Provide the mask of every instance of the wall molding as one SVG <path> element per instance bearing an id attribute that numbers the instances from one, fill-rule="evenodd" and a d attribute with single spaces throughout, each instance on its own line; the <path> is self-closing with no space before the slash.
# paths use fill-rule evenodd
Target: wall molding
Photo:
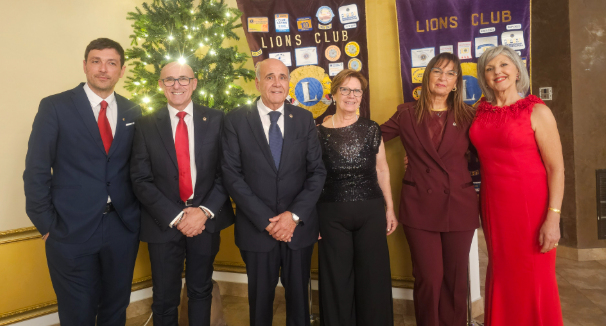
<path id="1" fill-rule="evenodd" d="M 0 245 L 5 244 L 12 243 L 20 241 L 42 238 L 42 236 L 34 226 L 29 227 L 21 228 L 4 231 L 0 231 Z"/>
<path id="2" fill-rule="evenodd" d="M 606 248 L 594 248 L 582 249 L 574 248 L 562 245 L 557 248 L 557 256 L 577 261 L 606 260 Z"/>

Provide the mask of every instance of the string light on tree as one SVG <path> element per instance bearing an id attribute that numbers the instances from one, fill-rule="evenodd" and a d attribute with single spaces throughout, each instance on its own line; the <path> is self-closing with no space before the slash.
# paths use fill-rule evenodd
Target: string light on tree
<path id="1" fill-rule="evenodd" d="M 175 59 L 180 63 L 190 65 L 198 82 L 199 95 L 192 98 L 195 103 L 227 111 L 244 104 L 250 104 L 252 95 L 246 93 L 242 87 L 232 83 L 237 78 L 250 82 L 255 79 L 254 71 L 244 68 L 244 64 L 251 58 L 245 53 L 239 53 L 235 47 L 224 46 L 224 39 L 240 39 L 234 30 L 241 27 L 240 17 L 241 13 L 235 8 L 228 8 L 224 0 L 149 0 L 128 14 L 128 19 L 132 21 L 133 32 L 131 36 L 131 48 L 126 51 L 126 58 L 134 61 L 135 65 L 130 65 L 126 85 L 127 90 L 131 92 L 131 99 L 137 103 L 142 103 L 142 108 L 147 112 L 164 107 L 166 103 L 162 85 L 146 81 L 155 81 L 160 79 L 160 71 L 163 66 Z M 208 46 L 208 51 L 196 51 L 195 44 L 199 44 L 198 49 Z"/>

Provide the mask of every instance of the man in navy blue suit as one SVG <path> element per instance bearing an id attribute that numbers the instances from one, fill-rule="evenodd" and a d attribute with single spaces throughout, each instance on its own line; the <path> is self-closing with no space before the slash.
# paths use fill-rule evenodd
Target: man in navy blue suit
<path id="1" fill-rule="evenodd" d="M 288 326 L 310 326 L 307 285 L 309 281 L 312 251 L 319 234 L 316 204 L 322 190 L 326 174 L 314 119 L 310 111 L 284 103 L 289 87 L 289 72 L 287 67 L 278 59 L 268 59 L 258 63 L 255 84 L 261 95 L 260 99 L 248 107 L 237 109 L 226 115 L 223 136 L 223 174 L 224 184 L 236 204 L 235 239 L 247 269 L 251 326 L 272 326 L 274 293 L 279 277 L 285 289 Z"/>
<path id="2" fill-rule="evenodd" d="M 83 65 L 87 81 L 70 90 L 42 99 L 34 121 L 28 145 L 25 171 L 23 175 L 26 199 L 26 212 L 45 240 L 47 260 L 51 278 L 58 302 L 61 326 L 124 325 L 130 296 L 133 273 L 139 242 L 140 208 L 131 186 L 129 161 L 135 128 L 134 123 L 141 115 L 140 107 L 114 92 L 115 85 L 125 72 L 123 48 L 117 42 L 104 38 L 93 40 L 86 48 Z"/>
<path id="3" fill-rule="evenodd" d="M 221 230 L 233 224 L 234 214 L 231 203 L 223 186 L 220 167 L 221 150 L 221 135 L 223 127 L 223 112 L 193 103 L 191 98 L 198 81 L 189 65 L 172 62 L 163 67 L 158 85 L 162 88 L 167 99 L 167 105 L 138 120 L 132 153 L 131 172 L 134 191 L 142 203 L 141 241 L 147 242 L 151 261 L 153 288 L 153 326 L 178 326 L 178 309 L 182 284 L 182 273 L 186 262 L 186 277 L 189 325 L 210 326 L 212 294 L 213 286 L 212 282 L 213 262 L 219 250 Z"/>

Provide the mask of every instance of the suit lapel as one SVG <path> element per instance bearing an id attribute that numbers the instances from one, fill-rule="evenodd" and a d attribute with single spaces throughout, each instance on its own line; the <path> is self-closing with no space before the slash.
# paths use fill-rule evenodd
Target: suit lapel
<path id="1" fill-rule="evenodd" d="M 202 145 L 204 144 L 205 138 L 209 128 L 210 119 L 206 116 L 206 111 L 204 107 L 194 104 L 193 112 L 194 134 L 194 145 L 196 165 L 197 169 L 200 170 L 202 161 Z"/>
<path id="2" fill-rule="evenodd" d="M 116 128 L 111 146 L 109 151 L 108 156 L 109 157 L 114 153 L 120 142 L 124 133 L 125 124 L 124 121 L 126 111 L 128 108 L 128 102 L 124 100 L 115 93 L 115 98 L 117 106 L 117 115 Z"/>
<path id="3" fill-rule="evenodd" d="M 168 108 L 163 106 L 156 114 L 156 125 L 158 132 L 167 151 L 176 168 L 178 169 L 178 164 L 176 155 L 176 151 L 174 143 L 174 139 L 172 133 L 172 128 Z"/>
<path id="4" fill-rule="evenodd" d="M 269 164 L 277 174 L 277 171 L 264 130 L 262 124 L 258 110 L 256 102 L 254 102 L 251 106 L 248 111 L 247 118 L 249 124 L 252 132 L 260 148 Z"/>
<path id="5" fill-rule="evenodd" d="M 72 100 L 78 112 L 84 123 L 88 129 L 94 141 L 99 149 L 105 154 L 106 154 L 99 130 L 98 125 L 96 120 L 89 100 L 83 88 L 83 83 L 76 87 L 73 91 Z"/>
<path id="6" fill-rule="evenodd" d="M 443 137 L 442 141 L 439 147 L 438 152 L 439 156 L 442 157 L 453 147 L 457 140 L 460 135 L 458 128 L 454 125 L 454 114 L 452 111 L 448 113 Z"/>
<path id="7" fill-rule="evenodd" d="M 295 134 L 295 121 L 294 116 L 290 107 L 285 104 L 284 113 L 284 128 L 283 132 L 284 138 L 281 157 L 280 162 L 280 166 L 283 166 L 290 152 L 291 146 L 294 140 Z"/>
<path id="8" fill-rule="evenodd" d="M 424 148 L 427 153 L 440 165 L 444 167 L 440 157 L 433 144 L 429 136 L 429 132 L 427 126 L 427 121 L 425 120 L 420 123 L 417 123 L 417 119 L 415 114 L 415 110 L 407 110 L 411 116 L 410 119 L 411 123 L 419 141 Z"/>

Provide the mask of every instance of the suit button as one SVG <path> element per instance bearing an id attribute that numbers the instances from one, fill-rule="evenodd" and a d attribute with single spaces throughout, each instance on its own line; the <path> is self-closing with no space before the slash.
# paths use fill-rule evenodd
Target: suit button
<path id="1" fill-rule="evenodd" d="M 110 162 L 110 158 L 109 159 L 108 157 L 107 162 Z"/>
<path id="2" fill-rule="evenodd" d="M 427 171 L 425 172 L 430 173 L 431 170 L 429 168 L 425 170 Z"/>
<path id="3" fill-rule="evenodd" d="M 108 182 L 106 184 L 108 187 L 112 185 L 110 184 L 112 183 Z"/>
<path id="4" fill-rule="evenodd" d="M 449 194 L 450 193 L 449 190 L 444 190 L 445 195 L 446 194 Z"/>
<path id="5" fill-rule="evenodd" d="M 178 180 L 178 176 L 174 176 L 174 180 Z"/>
<path id="6" fill-rule="evenodd" d="M 430 188 L 429 190 L 428 188 L 427 193 L 431 194 L 433 192 Z"/>

